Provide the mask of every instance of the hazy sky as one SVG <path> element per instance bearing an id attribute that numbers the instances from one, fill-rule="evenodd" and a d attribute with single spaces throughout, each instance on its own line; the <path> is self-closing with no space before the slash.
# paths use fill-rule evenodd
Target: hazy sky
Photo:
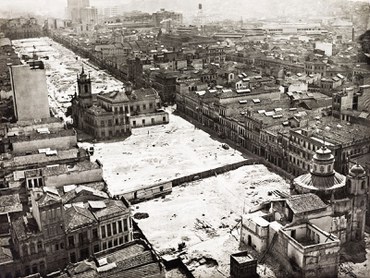
<path id="1" fill-rule="evenodd" d="M 124 5 L 128 10 L 140 9 L 146 11 L 155 11 L 162 7 L 168 9 L 189 13 L 189 11 L 196 11 L 197 3 L 203 3 L 205 8 L 211 9 L 213 1 L 209 0 L 90 0 L 90 5 L 95 6 Z M 63 17 L 66 5 L 67 5 L 67 0 L 0 0 L 0 11 L 20 11 L 25 12 L 29 11 L 34 13 L 59 17 Z M 250 7 L 261 5 L 261 1 L 256 0 L 242 0 L 243 6 Z M 235 5 L 235 0 L 224 0 L 220 2 L 216 0 L 215 3 L 221 3 L 226 7 Z M 292 0 L 279 0 L 279 6 L 284 5 L 285 2 L 292 4 Z M 321 0 L 306 0 L 306 2 L 310 3 Z M 364 1 L 370 4 L 370 0 L 356 0 L 359 1 Z M 272 2 L 277 2 L 273 0 L 269 0 Z M 267 3 L 266 1 L 262 1 Z"/>

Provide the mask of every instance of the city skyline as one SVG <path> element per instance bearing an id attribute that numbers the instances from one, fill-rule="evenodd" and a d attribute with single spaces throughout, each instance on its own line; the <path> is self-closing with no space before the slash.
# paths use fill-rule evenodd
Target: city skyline
<path id="1" fill-rule="evenodd" d="M 91 0 L 89 5 L 98 7 L 121 6 L 128 11 L 136 10 L 140 10 L 144 12 L 154 12 L 162 8 L 184 13 L 185 16 L 194 16 L 197 11 L 198 4 L 202 3 L 205 13 L 226 18 L 236 16 L 246 18 L 257 16 L 272 17 L 278 15 L 290 14 L 291 12 L 300 10 L 307 11 L 301 7 L 319 6 L 327 3 L 331 1 L 322 1 L 320 0 L 307 2 L 302 0 L 298 4 L 296 0 L 273 1 L 263 0 L 233 1 L 232 3 L 228 1 L 206 0 L 201 1 L 195 0 L 186 1 L 176 0 L 147 0 L 143 1 L 129 0 L 108 1 L 102 0 Z M 3 14 L 9 17 L 14 13 L 28 13 L 43 16 L 57 17 L 61 18 L 65 17 L 65 10 L 67 6 L 67 0 L 55 0 L 51 6 L 47 0 L 27 1 L 29 0 L 3 0 L 0 10 L 0 14 Z M 349 2 L 368 2 L 370 6 L 370 0 L 342 0 Z M 331 2 L 337 2 L 341 0 L 334 0 Z"/>

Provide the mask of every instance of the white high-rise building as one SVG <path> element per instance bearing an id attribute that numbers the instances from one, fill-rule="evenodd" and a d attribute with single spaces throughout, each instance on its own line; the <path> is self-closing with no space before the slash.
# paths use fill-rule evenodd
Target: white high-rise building
<path id="1" fill-rule="evenodd" d="M 68 19 L 72 20 L 73 23 L 81 23 L 81 10 L 90 6 L 90 4 L 89 0 L 68 0 L 67 9 L 67 15 Z"/>

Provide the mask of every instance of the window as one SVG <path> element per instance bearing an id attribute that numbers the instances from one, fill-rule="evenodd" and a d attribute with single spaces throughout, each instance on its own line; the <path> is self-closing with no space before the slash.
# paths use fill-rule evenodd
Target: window
<path id="1" fill-rule="evenodd" d="M 107 226 L 107 233 L 108 237 L 112 236 L 112 233 L 111 226 L 109 223 Z"/>
<path id="2" fill-rule="evenodd" d="M 68 243 L 70 247 L 74 247 L 74 236 L 69 236 L 68 239 Z"/>
<path id="3" fill-rule="evenodd" d="M 166 122 L 166 117 L 163 117 L 163 122 Z"/>
<path id="4" fill-rule="evenodd" d="M 113 233 L 113 235 L 117 234 L 117 227 L 116 223 L 112 223 Z"/>
<path id="5" fill-rule="evenodd" d="M 93 239 L 97 239 L 98 237 L 98 232 L 96 228 L 94 230 L 93 228 L 92 235 L 93 235 Z"/>
<path id="6" fill-rule="evenodd" d="M 102 226 L 101 229 L 101 234 L 102 238 L 105 238 L 106 236 L 105 226 Z"/>
<path id="7" fill-rule="evenodd" d="M 114 239 L 114 244 L 113 242 L 114 246 L 116 246 L 118 245 L 118 239 Z"/>
<path id="8" fill-rule="evenodd" d="M 118 232 L 121 233 L 122 233 L 123 229 L 122 228 L 122 222 L 120 221 L 116 222 L 118 223 Z"/>
<path id="9" fill-rule="evenodd" d="M 62 241 L 60 244 L 60 249 L 64 249 L 64 243 Z"/>
<path id="10" fill-rule="evenodd" d="M 86 230 L 85 232 L 83 232 L 79 233 L 79 242 L 80 244 L 84 244 L 88 242 L 88 234 Z"/>
<path id="11" fill-rule="evenodd" d="M 105 241 L 103 244 L 103 248 L 102 246 L 103 250 L 107 249 L 107 243 Z"/>
<path id="12" fill-rule="evenodd" d="M 104 127 L 105 125 L 105 123 L 102 119 L 101 124 L 101 126 Z"/>
<path id="13" fill-rule="evenodd" d="M 160 188 L 160 192 L 163 192 L 164 188 L 163 186 L 160 186 L 159 190 Z"/>
<path id="14" fill-rule="evenodd" d="M 42 241 L 38 241 L 37 244 L 37 249 L 39 253 L 42 249 Z"/>
<path id="15" fill-rule="evenodd" d="M 155 122 L 154 118 L 151 118 L 151 124 L 154 124 Z"/>
<path id="16" fill-rule="evenodd" d="M 108 242 L 108 248 L 112 248 L 113 244 L 112 246 L 112 240 L 111 240 L 109 241 Z"/>
<path id="17" fill-rule="evenodd" d="M 30 251 L 31 255 L 36 253 L 36 248 L 34 243 L 32 243 L 34 242 L 30 243 Z"/>
<path id="18" fill-rule="evenodd" d="M 23 256 L 27 256 L 28 254 L 28 247 L 25 243 L 22 248 L 22 250 Z"/>
<path id="19" fill-rule="evenodd" d="M 29 189 L 33 188 L 31 179 L 28 179 L 27 181 L 28 187 Z"/>
<path id="20" fill-rule="evenodd" d="M 142 119 L 142 125 L 145 125 L 145 119 Z"/>
<path id="21" fill-rule="evenodd" d="M 119 240 L 119 244 L 122 245 L 123 243 L 123 237 L 120 237 Z"/>
<path id="22" fill-rule="evenodd" d="M 94 246 L 94 253 L 100 252 L 99 251 L 99 244 L 98 244 Z"/>
<path id="23" fill-rule="evenodd" d="M 55 244 L 55 250 L 58 251 L 59 249 L 59 244 Z"/>
<path id="24" fill-rule="evenodd" d="M 127 231 L 128 230 L 127 219 L 124 219 L 123 222 L 124 227 L 124 231 Z"/>
<path id="25" fill-rule="evenodd" d="M 133 125 L 135 128 L 136 124 L 136 121 L 133 121 Z"/>
<path id="26" fill-rule="evenodd" d="M 119 119 L 115 119 L 115 124 L 118 125 L 119 125 Z"/>
<path id="27" fill-rule="evenodd" d="M 111 127 L 112 125 L 112 120 L 110 118 L 108 121 L 108 126 Z"/>
<path id="28" fill-rule="evenodd" d="M 143 104 L 143 110 L 146 110 L 146 104 Z"/>
<path id="29" fill-rule="evenodd" d="M 128 242 L 129 240 L 129 239 L 128 235 L 125 235 L 125 242 Z"/>

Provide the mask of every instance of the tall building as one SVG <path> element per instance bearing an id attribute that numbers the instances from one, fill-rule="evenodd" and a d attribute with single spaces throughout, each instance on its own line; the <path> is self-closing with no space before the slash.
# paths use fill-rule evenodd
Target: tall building
<path id="1" fill-rule="evenodd" d="M 162 21 L 167 19 L 171 19 L 173 24 L 176 25 L 181 25 L 183 22 L 183 17 L 182 13 L 178 13 L 171 11 L 167 11 L 164 9 L 159 9 L 161 10 L 153 14 L 153 20 L 156 27 L 160 27 L 160 25 Z"/>
<path id="2" fill-rule="evenodd" d="M 72 20 L 73 23 L 80 23 L 81 21 L 81 10 L 90 6 L 89 0 L 68 0 L 67 9 L 67 15 L 68 19 Z"/>
<path id="3" fill-rule="evenodd" d="M 94 25 L 98 23 L 98 12 L 97 8 L 93 7 L 85 7 L 80 10 L 81 19 L 81 23 L 84 24 L 90 24 Z"/>
<path id="4" fill-rule="evenodd" d="M 25 65 L 9 66 L 13 96 L 13 101 L 15 117 L 19 121 L 24 121 L 49 118 L 50 116 L 48 100 L 48 93 L 44 65 L 42 61 L 32 61 Z"/>

